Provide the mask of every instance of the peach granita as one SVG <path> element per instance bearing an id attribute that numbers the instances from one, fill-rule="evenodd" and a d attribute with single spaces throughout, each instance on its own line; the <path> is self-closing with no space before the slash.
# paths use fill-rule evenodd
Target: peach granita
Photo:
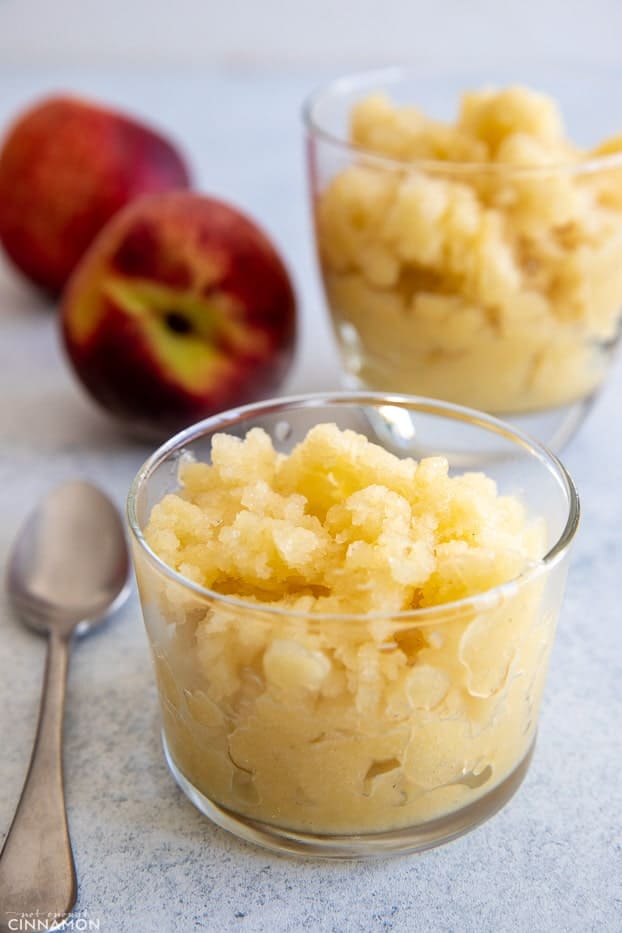
<path id="1" fill-rule="evenodd" d="M 517 497 L 498 493 L 495 483 L 483 473 L 450 474 L 444 457 L 400 458 L 356 432 L 328 423 L 314 426 L 289 454 L 277 452 L 265 430 L 253 428 L 243 438 L 217 433 L 211 440 L 211 463 L 181 459 L 178 489 L 154 504 L 145 533 L 146 544 L 176 575 L 140 560 L 137 572 L 163 707 L 165 740 L 174 765 L 201 794 L 225 810 L 293 831 L 351 834 L 394 830 L 433 820 L 473 803 L 506 780 L 524 761 L 532 745 L 553 623 L 541 601 L 542 585 L 538 575 L 526 573 L 545 551 L 544 521 L 528 514 Z"/>
<path id="2" fill-rule="evenodd" d="M 497 413 L 529 413 L 574 403 L 592 395 L 604 378 L 619 333 L 622 302 L 622 136 L 588 151 L 568 140 L 557 106 L 551 98 L 522 87 L 464 93 L 455 122 L 445 124 L 379 93 L 355 103 L 350 117 L 350 161 L 345 166 L 341 150 L 322 141 L 314 158 L 316 232 L 324 282 L 346 369 L 355 382 L 368 387 L 440 398 Z"/>

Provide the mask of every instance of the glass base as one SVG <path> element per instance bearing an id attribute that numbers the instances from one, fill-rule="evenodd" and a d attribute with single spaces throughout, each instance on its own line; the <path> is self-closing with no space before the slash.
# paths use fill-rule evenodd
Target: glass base
<path id="1" fill-rule="evenodd" d="M 517 415 L 511 414 L 507 415 L 501 414 L 496 416 L 539 441 L 555 453 L 559 453 L 572 438 L 584 420 L 594 401 L 594 395 L 570 404 L 543 411 Z"/>
<path id="2" fill-rule="evenodd" d="M 217 825 L 242 839 L 276 852 L 317 858 L 350 860 L 419 852 L 448 842 L 468 832 L 491 817 L 503 807 L 516 792 L 527 773 L 535 745 L 535 738 L 521 762 L 507 778 L 487 794 L 471 804 L 446 816 L 416 826 L 387 832 L 345 835 L 323 835 L 293 831 L 237 814 L 215 803 L 204 795 L 184 776 L 173 759 L 163 731 L 162 741 L 166 762 L 176 782 L 189 799 L 200 811 Z"/>
<path id="3" fill-rule="evenodd" d="M 562 450 L 575 434 L 592 406 L 595 398 L 595 394 L 568 404 L 544 410 L 524 413 L 507 412 L 488 412 L 488 414 L 501 420 L 516 429 L 525 433 L 557 454 Z M 387 426 L 381 432 L 383 438 L 399 452 L 399 448 L 406 450 L 410 456 L 416 456 L 416 425 L 406 412 L 394 408 L 396 420 L 391 417 L 391 406 L 385 406 Z M 353 374 L 345 372 L 342 376 L 342 386 L 349 391 L 373 391 L 372 387 L 365 384 Z M 481 457 L 476 456 L 472 463 L 467 456 L 463 465 L 466 469 L 477 465 Z M 455 450 L 448 449 L 448 453 L 455 453 Z M 441 446 L 437 453 L 444 452 Z M 379 428 L 376 422 L 373 427 Z"/>

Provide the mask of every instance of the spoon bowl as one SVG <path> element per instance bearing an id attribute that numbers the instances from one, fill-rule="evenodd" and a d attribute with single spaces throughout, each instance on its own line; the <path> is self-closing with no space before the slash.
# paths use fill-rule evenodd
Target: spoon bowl
<path id="1" fill-rule="evenodd" d="M 77 480 L 65 483 L 51 491 L 26 520 L 16 540 L 9 563 L 7 585 L 12 602 L 22 623 L 38 632 L 47 633 L 53 627 L 68 632 L 77 625 L 81 634 L 107 618 L 127 596 L 129 562 L 124 532 L 118 511 L 100 490 L 87 482 Z"/>

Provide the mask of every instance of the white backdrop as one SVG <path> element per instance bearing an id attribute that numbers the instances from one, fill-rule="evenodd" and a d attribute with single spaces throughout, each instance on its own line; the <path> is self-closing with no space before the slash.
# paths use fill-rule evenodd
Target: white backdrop
<path id="1" fill-rule="evenodd" d="M 136 64 L 251 67 L 286 65 L 386 64 L 395 61 L 458 64 L 495 60 L 570 60 L 576 63 L 599 62 L 609 64 L 622 62 L 622 0 L 439 0 L 181 0 L 0 0 L 0 65 L 78 65 Z"/>

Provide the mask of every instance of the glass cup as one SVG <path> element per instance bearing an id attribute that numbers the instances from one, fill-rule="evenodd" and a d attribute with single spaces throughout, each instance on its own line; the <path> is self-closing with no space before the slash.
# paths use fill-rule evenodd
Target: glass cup
<path id="1" fill-rule="evenodd" d="M 572 436 L 607 375 L 621 327 L 622 289 L 622 136 L 578 161 L 550 165 L 545 146 L 518 132 L 510 138 L 505 162 L 450 161 L 397 159 L 351 142 L 350 123 L 354 104 L 381 90 L 397 103 L 450 119 L 463 90 L 480 86 L 481 76 L 428 78 L 405 68 L 341 78 L 314 94 L 305 108 L 309 178 L 313 204 L 315 237 L 326 298 L 340 351 L 346 387 L 424 395 L 482 409 L 512 422 L 556 451 Z M 572 134 L 591 125 L 585 89 L 568 75 L 561 83 L 542 78 L 542 89 L 560 94 Z M 399 149 L 395 126 L 381 102 L 367 112 L 363 138 L 378 141 L 379 151 Z M 436 124 L 437 145 L 442 147 L 442 129 Z M 523 114 L 524 123 L 540 116 Z M 609 130 L 599 126 L 596 136 Z"/>
<path id="2" fill-rule="evenodd" d="M 193 803 L 214 822 L 241 837 L 279 851 L 346 858 L 415 851 L 450 840 L 490 817 L 515 793 L 527 770 L 535 742 L 540 701 L 580 508 L 572 481 L 559 461 L 538 444 L 495 419 L 467 409 L 430 400 L 368 393 L 353 393 L 274 400 L 227 412 L 186 429 L 156 451 L 139 471 L 129 494 L 128 511 L 137 580 L 160 695 L 165 756 L 172 774 Z M 188 455 L 209 463 L 212 438 L 220 431 L 243 437 L 252 427 L 263 427 L 279 451 L 289 452 L 315 424 L 327 422 L 355 430 L 399 456 L 445 454 L 454 473 L 477 451 L 477 463 L 497 484 L 500 492 L 519 496 L 531 516 L 542 518 L 546 528 L 546 553 L 516 579 L 460 601 L 399 613 L 320 615 L 251 604 L 204 588 L 179 575 L 153 554 L 143 535 L 153 505 L 178 487 L 178 465 Z"/>

